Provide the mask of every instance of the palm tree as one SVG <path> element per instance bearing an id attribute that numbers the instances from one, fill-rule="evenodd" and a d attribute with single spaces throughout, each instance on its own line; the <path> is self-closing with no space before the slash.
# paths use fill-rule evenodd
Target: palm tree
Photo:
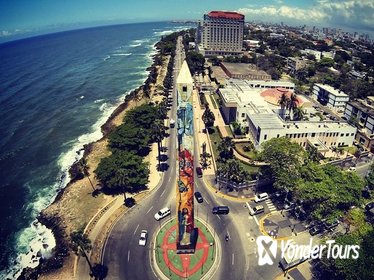
<path id="1" fill-rule="evenodd" d="M 210 110 L 209 106 L 206 106 L 206 108 L 202 116 L 202 119 L 204 123 L 206 131 L 208 131 L 208 128 L 213 126 L 214 124 L 215 118 L 214 113 Z"/>
<path id="2" fill-rule="evenodd" d="M 289 99 L 288 105 L 289 113 L 290 115 L 292 110 L 292 113 L 298 106 L 298 102 L 296 94 L 292 93 Z"/>
<path id="3" fill-rule="evenodd" d="M 217 149 L 221 158 L 221 159 L 226 160 L 232 158 L 233 154 L 234 143 L 233 142 L 231 137 L 227 136 L 228 137 L 224 137 L 217 147 Z"/>
<path id="4" fill-rule="evenodd" d="M 126 196 L 126 192 L 129 191 L 130 186 L 129 183 L 129 175 L 126 169 L 117 169 L 114 176 L 114 180 L 116 180 L 118 185 L 122 191 L 124 196 L 124 200 L 125 202 L 127 198 Z"/>
<path id="5" fill-rule="evenodd" d="M 161 165 L 161 143 L 164 137 L 165 137 L 165 133 L 166 127 L 160 122 L 162 121 L 156 121 L 151 127 L 151 140 L 157 142 L 158 148 L 158 156 L 159 168 Z"/>
<path id="6" fill-rule="evenodd" d="M 89 176 L 88 168 L 86 159 L 84 158 L 83 157 L 80 161 L 80 163 L 82 167 L 84 175 L 87 177 L 94 192 L 96 191 L 96 190 Z"/>
<path id="7" fill-rule="evenodd" d="M 75 231 L 70 234 L 71 248 L 77 256 L 84 256 L 89 266 L 91 272 L 92 274 L 92 265 L 88 257 L 87 253 L 89 253 L 92 248 L 91 240 L 88 238 L 87 234 L 84 234 L 82 230 L 77 230 L 79 231 Z"/>
<path id="8" fill-rule="evenodd" d="M 298 121 L 302 120 L 304 116 L 304 112 L 302 107 L 296 107 L 293 111 L 293 119 L 294 121 Z"/>
<path id="9" fill-rule="evenodd" d="M 288 105 L 289 101 L 289 100 L 285 93 L 284 92 L 278 102 L 281 107 L 281 118 L 283 118 L 284 120 L 285 114 L 285 110 Z"/>

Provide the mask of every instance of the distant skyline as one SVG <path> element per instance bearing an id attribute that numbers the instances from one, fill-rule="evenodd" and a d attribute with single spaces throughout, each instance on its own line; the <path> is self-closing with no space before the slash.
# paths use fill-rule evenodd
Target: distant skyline
<path id="1" fill-rule="evenodd" d="M 208 0 L 204 1 L 192 0 L 188 1 L 174 0 L 162 0 L 158 1 L 150 0 L 134 1 L 112 0 L 66 0 L 62 1 L 52 0 L 15 0 L 11 1 L 0 0 L 0 40 L 5 41 L 30 34 L 43 33 L 76 28 L 109 24 L 171 20 L 194 20 L 201 19 L 203 14 L 212 10 L 228 10 L 235 11 L 245 14 L 247 22 L 253 20 L 257 21 L 278 23 L 283 22 L 290 25 L 301 25 L 335 27 L 370 34 L 373 39 L 374 33 L 374 0 L 366 0 L 264 0 L 260 3 L 256 0 L 238 0 L 234 2 L 226 0 Z"/>

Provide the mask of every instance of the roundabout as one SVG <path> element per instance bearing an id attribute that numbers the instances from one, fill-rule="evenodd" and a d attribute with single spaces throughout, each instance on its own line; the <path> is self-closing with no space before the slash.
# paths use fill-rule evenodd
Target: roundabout
<path id="1" fill-rule="evenodd" d="M 197 235 L 194 254 L 177 254 L 176 242 L 177 224 L 177 219 L 172 219 L 161 226 L 161 229 L 157 232 L 153 252 L 154 252 L 153 265 L 156 271 L 160 274 L 159 276 L 164 279 L 179 279 L 183 278 L 187 279 L 209 279 L 209 275 L 217 259 L 218 252 L 217 249 L 217 244 L 211 231 L 208 227 L 199 220 L 195 218 L 195 223 Z"/>

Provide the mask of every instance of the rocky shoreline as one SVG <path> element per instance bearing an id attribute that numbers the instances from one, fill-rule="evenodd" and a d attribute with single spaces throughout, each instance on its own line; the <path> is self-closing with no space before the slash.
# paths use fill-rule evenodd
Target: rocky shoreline
<path id="1" fill-rule="evenodd" d="M 65 258 L 71 254 L 69 247 L 68 236 L 66 230 L 66 225 L 60 215 L 51 215 L 49 209 L 62 200 L 66 192 L 71 188 L 76 180 L 73 177 L 66 186 L 66 187 L 60 190 L 52 204 L 42 211 L 37 218 L 38 221 L 52 231 L 56 241 L 56 246 L 53 250 L 53 256 L 47 259 L 40 259 L 40 262 L 38 266 L 34 268 L 25 268 L 18 279 L 24 280 L 29 279 L 38 279 L 39 276 L 56 270 L 63 267 Z M 98 141 L 85 145 L 83 149 L 84 151 L 83 158 L 87 159 L 91 153 L 95 144 L 106 140 L 109 133 L 117 126 L 114 120 L 122 114 L 129 108 L 132 103 L 144 97 L 143 90 L 146 84 L 149 86 L 151 79 L 151 75 L 154 75 L 155 71 L 157 72 L 157 66 L 156 57 L 162 56 L 160 50 L 157 48 L 157 53 L 152 57 L 153 59 L 152 65 L 146 69 L 150 73 L 143 84 L 128 94 L 123 101 L 113 112 L 107 120 L 101 127 L 103 137 Z M 81 163 L 76 162 L 69 168 L 69 173 Z"/>

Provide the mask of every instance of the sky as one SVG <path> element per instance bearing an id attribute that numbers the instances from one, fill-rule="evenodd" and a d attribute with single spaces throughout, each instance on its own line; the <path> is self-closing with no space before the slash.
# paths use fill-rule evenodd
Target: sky
<path id="1" fill-rule="evenodd" d="M 299 25 L 335 27 L 370 34 L 373 39 L 374 32 L 374 0 L 261 0 L 202 0 L 113 0 L 0 0 L 0 39 L 7 37 L 12 37 L 22 34 L 41 32 L 56 29 L 72 29 L 80 27 L 93 26 L 116 23 L 155 21 L 187 19 L 201 19 L 203 14 L 212 10 L 228 10 L 235 11 L 245 14 L 247 22 L 253 20 L 257 21 L 278 23 L 283 22 L 290 25 Z"/>

